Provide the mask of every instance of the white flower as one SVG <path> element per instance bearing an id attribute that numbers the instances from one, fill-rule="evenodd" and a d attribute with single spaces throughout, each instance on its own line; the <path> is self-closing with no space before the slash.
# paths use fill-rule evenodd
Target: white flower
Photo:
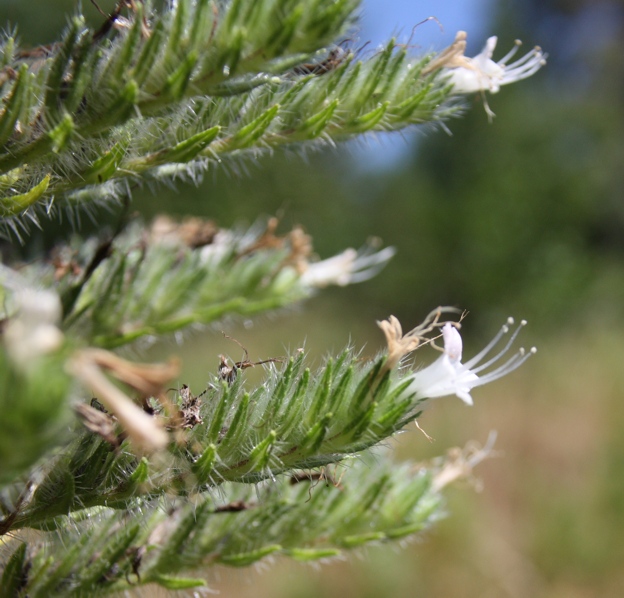
<path id="1" fill-rule="evenodd" d="M 546 56 L 539 47 L 536 47 L 521 58 L 510 64 L 506 64 L 516 53 L 521 43 L 518 39 L 513 48 L 507 55 L 497 62 L 492 61 L 493 53 L 497 43 L 497 36 L 491 36 L 487 41 L 481 53 L 472 58 L 454 55 L 453 60 L 440 66 L 445 67 L 444 73 L 449 75 L 449 81 L 453 86 L 453 91 L 458 94 L 465 94 L 486 91 L 497 93 L 501 86 L 525 79 L 539 70 L 546 62 Z"/>
<path id="2" fill-rule="evenodd" d="M 412 374 L 412 381 L 408 390 L 415 393 L 415 399 L 435 398 L 454 394 L 471 406 L 473 402 L 470 393 L 472 389 L 502 377 L 519 367 L 528 357 L 537 351 L 534 347 L 528 352 L 521 348 L 506 361 L 486 373 L 480 374 L 501 360 L 510 348 L 519 332 L 527 321 L 522 321 L 503 348 L 499 352 L 484 363 L 481 363 L 499 342 L 510 330 L 509 326 L 513 324 L 513 319 L 509 318 L 507 323 L 484 349 L 466 363 L 461 364 L 463 344 L 458 330 L 450 323 L 446 323 L 442 329 L 444 344 L 443 354 L 433 364 L 418 372 Z"/>
<path id="3" fill-rule="evenodd" d="M 50 290 L 37 290 L 30 288 L 23 288 L 15 293 L 16 313 L 9 319 L 4 336 L 5 345 L 9 353 L 17 364 L 25 368 L 29 367 L 37 357 L 53 352 L 61 346 L 63 339 L 63 335 L 56 325 L 61 318 L 61 305 L 58 295 Z"/>
<path id="4" fill-rule="evenodd" d="M 395 254 L 395 248 L 388 247 L 375 252 L 370 245 L 359 251 L 350 248 L 335 256 L 321 261 L 308 264 L 300 279 L 304 286 L 322 288 L 331 285 L 345 286 L 349 284 L 362 282 L 375 276 Z"/>

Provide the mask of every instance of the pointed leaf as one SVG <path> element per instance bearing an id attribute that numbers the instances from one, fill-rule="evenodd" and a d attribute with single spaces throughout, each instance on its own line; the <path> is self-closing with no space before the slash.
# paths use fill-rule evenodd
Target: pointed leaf
<path id="1" fill-rule="evenodd" d="M 19 214 L 38 201 L 46 193 L 50 180 L 50 176 L 48 173 L 38 184 L 29 191 L 23 194 L 0 198 L 0 217 L 4 217 L 13 216 Z"/>

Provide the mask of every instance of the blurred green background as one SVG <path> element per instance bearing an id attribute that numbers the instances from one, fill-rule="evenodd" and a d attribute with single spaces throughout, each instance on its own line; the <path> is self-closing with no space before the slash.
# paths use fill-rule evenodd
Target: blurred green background
<path id="1" fill-rule="evenodd" d="M 467 117 L 447 124 L 452 136 L 441 130 L 379 138 L 315 152 L 292 151 L 211 166 L 198 188 L 181 181 L 175 187 L 136 192 L 133 207 L 149 217 L 161 212 L 212 217 L 222 226 L 253 222 L 258 215 L 281 215 L 283 229 L 301 223 L 314 238 L 316 252 L 324 258 L 376 235 L 397 248 L 398 255 L 378 278 L 353 288 L 328 290 L 303 306 L 251 322 L 225 322 L 222 328 L 249 348 L 251 359 L 265 358 L 305 344 L 312 362 L 350 342 L 374 353 L 383 343 L 374 321 L 394 313 L 407 328 L 416 325 L 435 305 L 454 305 L 471 311 L 464 328 L 468 356 L 493 334 L 508 314 L 529 320 L 523 342 L 540 350 L 519 372 L 475 392 L 476 407 L 468 408 L 454 398 L 441 399 L 422 419 L 422 425 L 436 440 L 431 444 L 413 428 L 391 443 L 399 459 L 424 460 L 473 439 L 484 441 L 490 429 L 498 430 L 498 457 L 479 466 L 480 492 L 468 483 L 449 490 L 448 517 L 411 546 L 379 546 L 318 568 L 281 561 L 252 571 L 221 569 L 209 573 L 213 585 L 223 596 L 284 598 L 408 596 L 447 597 L 620 597 L 624 587 L 624 275 L 624 7 L 622 2 L 593 0 L 458 0 L 446 2 L 439 10 L 471 22 L 469 54 L 478 53 L 487 34 L 498 33 L 501 57 L 517 37 L 542 45 L 549 54 L 548 67 L 527 82 L 506 88 L 488 101 L 499 117 L 489 126 L 479 96 L 471 100 Z M 441 49 L 454 35 L 456 19 L 438 14 L 435 2 L 366 1 L 358 45 L 402 32 L 406 40 L 413 24 L 433 14 L 442 20 L 446 37 L 435 37 L 421 25 L 411 43 Z M 182 347 L 174 339 L 149 350 L 150 359 L 180 352 L 184 360 L 184 381 L 199 389 L 215 369 L 219 352 L 238 358 L 238 348 L 217 334 L 221 328 L 187 336 Z M 54 40 L 75 2 L 0 0 L 0 23 L 17 24 L 25 45 Z M 96 226 L 85 221 L 85 231 L 101 227 L 111 216 L 103 212 Z M 376 23 L 395 23 L 386 31 L 368 28 Z M 89 1 L 83 8 L 98 22 Z M 50 242 L 39 235 L 32 247 Z M 100 2 L 106 10 L 115 2 Z"/>

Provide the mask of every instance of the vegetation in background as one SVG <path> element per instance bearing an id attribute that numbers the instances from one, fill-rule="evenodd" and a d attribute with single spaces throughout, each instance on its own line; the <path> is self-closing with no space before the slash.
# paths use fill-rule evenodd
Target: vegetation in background
<path id="1" fill-rule="evenodd" d="M 4 567 L 0 583 L 7 596 L 66 596 L 104 593 L 152 583 L 174 591 L 204 586 L 201 569 L 218 564 L 245 567 L 277 553 L 302 561 L 329 558 L 366 544 L 398 540 L 422 531 L 442 515 L 442 488 L 468 475 L 492 448 L 468 449 L 429 463 L 395 465 L 389 453 L 378 453 L 373 465 L 368 451 L 418 418 L 434 398 L 453 395 L 472 405 L 471 390 L 517 369 L 534 351 L 511 349 L 525 321 L 516 326 L 511 318 L 477 356 L 462 362 L 461 316 L 453 308 L 436 308 L 420 325 L 405 333 L 395 317 L 378 322 L 385 336 L 387 349 L 367 359 L 351 346 L 311 369 L 302 348 L 252 362 L 243 344 L 240 362 L 223 356 L 205 388 L 195 389 L 179 380 L 179 360 L 156 363 L 130 362 L 112 350 L 149 345 L 157 339 L 234 317 L 249 317 L 295 303 L 330 285 L 346 286 L 375 276 L 395 252 L 374 241 L 321 261 L 313 254 L 311 237 L 299 226 L 280 233 L 274 217 L 250 227 L 226 229 L 195 217 L 178 223 L 164 216 L 144 225 L 128 212 L 128 197 L 134 186 L 173 180 L 194 181 L 211 165 L 244 161 L 293 144 L 318 148 L 372 131 L 391 131 L 426 123 L 439 124 L 459 112 L 467 93 L 491 91 L 534 74 L 545 62 L 538 48 L 514 62 L 492 60 L 495 38 L 474 58 L 465 57 L 465 32 L 443 53 L 416 58 L 394 40 L 363 58 L 346 42 L 357 0 L 179 1 L 153 11 L 148 1 L 120 0 L 95 28 L 87 27 L 82 15 L 71 18 L 60 42 L 24 50 L 13 35 L 4 36 L 0 58 L 0 214 L 6 239 L 26 244 L 33 227 L 45 228 L 50 216 L 97 218 L 99 208 L 121 205 L 109 231 L 56 244 L 49 252 L 33 243 L 24 251 L 9 251 L 0 271 L 4 314 L 1 371 L 0 518 Z M 441 338 L 439 358 L 417 372 L 405 367 L 407 356 Z M 264 366 L 267 371 L 258 385 L 245 384 L 244 371 Z"/>

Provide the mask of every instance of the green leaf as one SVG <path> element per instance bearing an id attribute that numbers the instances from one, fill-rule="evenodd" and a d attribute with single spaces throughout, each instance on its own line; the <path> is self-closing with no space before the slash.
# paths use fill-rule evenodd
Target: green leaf
<path id="1" fill-rule="evenodd" d="M 237 447 L 248 429 L 248 421 L 250 398 L 249 393 L 244 393 L 230 424 L 228 431 L 223 439 L 222 444 L 225 447 Z"/>
<path id="2" fill-rule="evenodd" d="M 254 472 L 263 470 L 269 464 L 271 453 L 277 437 L 276 431 L 272 431 L 251 451 L 249 458 L 249 471 Z"/>
<path id="3" fill-rule="evenodd" d="M 333 549 L 329 548 L 325 549 L 314 549 L 295 548 L 285 551 L 285 554 L 298 561 L 303 562 L 313 561 L 314 560 L 332 558 L 341 555 L 341 551 L 338 549 Z"/>
<path id="4" fill-rule="evenodd" d="M 395 106 L 388 110 L 388 118 L 390 122 L 395 123 L 405 122 L 405 120 L 409 119 L 425 100 L 432 89 L 433 85 L 431 84 L 424 87 L 417 93 Z"/>
<path id="5" fill-rule="evenodd" d="M 390 104 L 391 103 L 387 101 L 371 111 L 353 120 L 350 124 L 350 130 L 354 132 L 360 132 L 362 133 L 370 130 L 376 127 L 381 121 L 385 115 Z"/>
<path id="6" fill-rule="evenodd" d="M 308 431 L 301 444 L 301 451 L 308 454 L 315 454 L 319 449 L 323 442 L 328 430 L 329 423 L 333 417 L 333 413 L 327 413 Z"/>
<path id="7" fill-rule="evenodd" d="M 100 584 L 101 579 L 123 558 L 127 550 L 140 532 L 140 526 L 136 522 L 135 524 L 122 527 L 118 533 L 113 534 L 107 544 L 100 550 L 98 555 L 93 564 L 80 572 L 80 586 L 86 590 L 92 589 Z"/>
<path id="8" fill-rule="evenodd" d="M 183 96 L 189 83 L 192 74 L 198 60 L 198 55 L 196 51 L 192 51 L 187 54 L 173 73 L 169 76 L 163 89 L 163 93 L 174 100 L 180 100 Z"/>
<path id="9" fill-rule="evenodd" d="M 377 382 L 377 378 L 385 360 L 385 358 L 379 358 L 362 377 L 360 382 L 354 393 L 350 408 L 352 414 L 359 412 L 370 396 L 372 396 L 374 390 Z"/>
<path id="10" fill-rule="evenodd" d="M 149 39 L 144 45 L 138 57 L 133 71 L 131 71 L 131 76 L 136 82 L 140 88 L 147 82 L 155 64 L 158 56 L 162 48 L 162 44 L 164 37 L 164 23 L 162 19 L 158 19 L 154 26 Z"/>
<path id="11" fill-rule="evenodd" d="M 44 195 L 48 188 L 50 181 L 50 174 L 47 174 L 38 184 L 29 191 L 23 194 L 0 198 L 0 217 L 7 217 L 19 214 L 38 201 Z"/>
<path id="12" fill-rule="evenodd" d="M 221 386 L 221 395 L 216 406 L 211 415 L 211 421 L 207 436 L 207 441 L 216 444 L 220 439 L 225 420 L 229 407 L 232 393 L 230 387 L 224 382 Z"/>
<path id="13" fill-rule="evenodd" d="M 139 96 L 139 88 L 137 84 L 134 80 L 129 80 L 121 90 L 121 91 L 106 109 L 101 113 L 100 119 L 89 124 L 84 125 L 80 130 L 82 135 L 91 135 L 103 129 L 109 128 L 123 123 L 132 115 Z"/>
<path id="14" fill-rule="evenodd" d="M 352 421 L 348 423 L 342 431 L 341 435 L 349 436 L 352 442 L 358 441 L 371 425 L 377 406 L 377 402 L 373 401 L 366 410 L 358 414 Z"/>
<path id="15" fill-rule="evenodd" d="M 27 582 L 28 569 L 26 557 L 26 551 L 27 547 L 26 543 L 21 543 L 11 556 L 5 566 L 4 571 L 0 580 L 0 596 L 10 598 L 19 596 L 21 591 Z"/>
<path id="16" fill-rule="evenodd" d="M 57 51 L 48 74 L 45 87 L 46 93 L 44 100 L 44 104 L 47 115 L 48 122 L 56 122 L 59 117 L 59 113 L 62 103 L 62 97 L 65 85 L 65 74 L 68 69 L 74 48 L 83 34 L 85 27 L 84 18 L 80 17 L 75 17 L 71 21 L 63 43 Z"/>
<path id="17" fill-rule="evenodd" d="M 385 535 L 383 532 L 368 532 L 368 533 L 346 536 L 338 540 L 339 544 L 347 548 L 354 548 L 369 543 L 379 541 L 384 539 Z"/>
<path id="18" fill-rule="evenodd" d="M 215 466 L 217 455 L 217 449 L 215 444 L 209 444 L 204 450 L 199 458 L 194 462 L 192 467 L 194 472 L 197 477 L 200 484 L 204 484 L 209 483 L 211 474 Z"/>
<path id="19" fill-rule="evenodd" d="M 218 561 L 229 566 L 240 567 L 246 567 L 254 563 L 271 554 L 281 551 L 282 547 L 279 545 L 268 545 L 253 551 L 246 552 L 235 554 L 224 554 L 219 557 Z"/>
<path id="20" fill-rule="evenodd" d="M 216 126 L 196 134 L 173 147 L 169 149 L 162 150 L 158 153 L 147 159 L 156 164 L 161 164 L 170 162 L 175 163 L 183 163 L 188 162 L 194 159 L 216 139 L 221 130 L 221 126 Z"/>
<path id="21" fill-rule="evenodd" d="M 339 100 L 335 99 L 329 105 L 319 112 L 305 120 L 299 129 L 308 137 L 312 139 L 321 135 L 333 117 L 336 110 L 339 104 Z"/>
<path id="22" fill-rule="evenodd" d="M 149 461 L 144 456 L 139 462 L 136 468 L 130 476 L 129 481 L 136 486 L 143 484 L 147 482 L 149 478 Z"/>
<path id="23" fill-rule="evenodd" d="M 98 184 L 108 180 L 114 176 L 126 153 L 128 142 L 118 142 L 107 152 L 102 156 L 93 162 L 91 166 L 83 171 L 82 176 L 86 184 Z"/>
<path id="24" fill-rule="evenodd" d="M 57 126 L 53 130 L 49 131 L 47 135 L 51 143 L 51 148 L 54 153 L 59 153 L 66 148 L 75 128 L 73 119 L 71 115 L 65 114 Z"/>
<path id="25" fill-rule="evenodd" d="M 295 361 L 293 357 L 291 357 L 288 362 L 286 368 L 281 375 L 279 379 L 271 400 L 271 412 L 268 418 L 272 423 L 275 420 L 280 411 L 288 389 L 289 389 L 294 373 L 294 365 Z"/>
<path id="26" fill-rule="evenodd" d="M 353 366 L 349 366 L 332 392 L 328 402 L 327 409 L 330 411 L 335 412 L 342 404 L 347 402 L 347 392 L 354 374 Z"/>
<path id="27" fill-rule="evenodd" d="M 288 12 L 275 29 L 273 34 L 267 41 L 265 46 L 266 56 L 278 56 L 286 52 L 295 35 L 304 15 L 304 6 L 300 4 Z"/>
<path id="28" fill-rule="evenodd" d="M 183 517 L 177 524 L 173 532 L 163 545 L 157 558 L 146 575 L 147 579 L 151 579 L 155 576 L 158 577 L 162 571 L 172 570 L 172 565 L 177 565 L 183 559 L 185 547 L 189 541 L 190 536 L 200 532 L 207 518 L 211 514 L 208 503 L 204 502 L 195 509 L 186 512 Z"/>
<path id="29" fill-rule="evenodd" d="M 127 80 L 131 64 L 137 48 L 140 42 L 142 29 L 143 5 L 137 2 L 134 6 L 135 13 L 132 24 L 130 28 L 124 32 L 122 43 L 116 45 L 114 51 L 110 57 L 107 65 L 99 79 L 99 85 L 105 88 L 117 89 L 121 84 Z"/>
<path id="30" fill-rule="evenodd" d="M 174 591 L 206 586 L 206 581 L 198 578 L 194 578 L 174 577 L 160 574 L 154 577 L 153 581 L 163 587 L 170 590 L 174 590 Z"/>
<path id="31" fill-rule="evenodd" d="M 423 522 L 416 522 L 407 525 L 388 530 L 387 530 L 385 534 L 388 539 L 395 540 L 401 539 L 414 534 L 424 529 L 427 525 Z"/>
<path id="32" fill-rule="evenodd" d="M 329 396 L 332 383 L 333 369 L 333 360 L 329 359 L 326 364 L 322 379 L 318 383 L 316 391 L 307 419 L 307 424 L 312 425 L 317 422 L 319 418 L 325 409 L 325 405 Z"/>
<path id="33" fill-rule="evenodd" d="M 83 35 L 74 54 L 73 60 L 71 77 L 64 84 L 68 87 L 63 90 L 64 94 L 63 102 L 65 110 L 69 113 L 74 113 L 79 110 L 80 106 L 84 101 L 85 93 L 91 81 L 94 66 L 98 56 L 96 51 L 92 43 L 92 38 L 88 35 Z"/>
<path id="34" fill-rule="evenodd" d="M 236 132 L 228 143 L 229 149 L 237 149 L 249 146 L 261 138 L 279 112 L 280 105 L 274 105 L 253 121 Z"/>
<path id="35" fill-rule="evenodd" d="M 304 409 L 304 401 L 309 386 L 311 375 L 310 369 L 306 368 L 303 373 L 292 396 L 283 410 L 278 419 L 282 421 L 278 431 L 278 436 L 281 438 L 286 436 L 300 423 L 302 414 Z"/>
<path id="36" fill-rule="evenodd" d="M 10 139 L 15 129 L 15 126 L 22 114 L 24 105 L 25 98 L 29 92 L 32 77 L 26 64 L 22 64 L 19 70 L 9 97 L 4 100 L 4 108 L 0 113 L 0 146 L 4 146 L 6 142 Z"/>

